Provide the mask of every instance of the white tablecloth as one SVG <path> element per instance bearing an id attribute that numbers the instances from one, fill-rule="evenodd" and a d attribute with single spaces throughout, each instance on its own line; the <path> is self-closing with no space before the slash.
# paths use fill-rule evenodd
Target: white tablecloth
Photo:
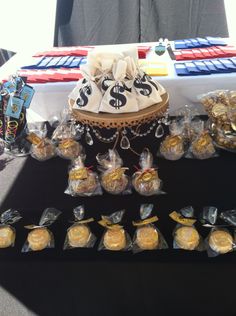
<path id="1" fill-rule="evenodd" d="M 167 51 L 161 58 L 155 54 L 154 50 L 155 43 L 146 43 L 143 45 L 151 45 L 154 47 L 148 55 L 148 58 L 158 61 L 166 61 L 168 64 L 168 76 L 155 77 L 166 89 L 170 97 L 170 111 L 176 110 L 186 104 L 192 104 L 201 109 L 198 99 L 198 96 L 207 92 L 218 89 L 227 89 L 236 90 L 236 73 L 219 74 L 198 76 L 180 77 L 176 75 L 174 68 L 174 63 L 170 58 Z M 62 110 L 67 104 L 69 94 L 76 84 L 76 82 L 60 82 L 58 83 L 34 84 L 35 94 L 29 111 L 28 112 L 28 118 L 31 122 L 32 120 L 41 121 L 50 120 L 54 117 L 59 117 Z M 31 56 L 20 56 L 16 55 L 0 68 L 0 80 L 4 78 L 8 75 L 14 74 L 19 67 L 29 62 Z"/>

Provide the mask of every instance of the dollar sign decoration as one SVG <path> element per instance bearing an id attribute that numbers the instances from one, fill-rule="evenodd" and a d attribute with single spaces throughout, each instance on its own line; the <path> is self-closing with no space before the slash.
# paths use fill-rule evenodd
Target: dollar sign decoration
<path id="1" fill-rule="evenodd" d="M 158 87 L 152 79 L 151 77 L 145 74 L 144 76 L 148 82 L 154 86 L 157 91 L 158 89 Z"/>
<path id="2" fill-rule="evenodd" d="M 106 76 L 102 82 L 102 86 L 101 84 L 102 88 L 102 90 L 105 91 L 107 90 L 109 86 L 107 85 L 107 81 L 111 81 L 113 80 L 107 77 Z"/>
<path id="3" fill-rule="evenodd" d="M 91 87 L 87 82 L 85 79 L 81 82 L 85 85 L 79 90 L 80 97 L 76 100 L 76 104 L 80 107 L 82 107 L 86 106 L 88 102 L 88 97 L 86 96 L 91 95 L 92 91 Z"/>
<path id="4" fill-rule="evenodd" d="M 152 88 L 149 84 L 145 84 L 147 81 L 145 75 L 141 78 L 141 77 L 135 79 L 134 84 L 134 86 L 138 89 L 140 89 L 140 94 L 144 95 L 145 96 L 149 96 L 152 92 Z"/>
<path id="5" fill-rule="evenodd" d="M 111 89 L 110 94 L 114 99 L 111 99 L 109 102 L 109 104 L 113 107 L 117 109 L 121 109 L 119 108 L 125 106 L 125 105 L 127 101 L 126 97 L 121 93 L 123 93 L 125 92 L 125 88 L 117 83 L 116 83 L 114 87 Z"/>

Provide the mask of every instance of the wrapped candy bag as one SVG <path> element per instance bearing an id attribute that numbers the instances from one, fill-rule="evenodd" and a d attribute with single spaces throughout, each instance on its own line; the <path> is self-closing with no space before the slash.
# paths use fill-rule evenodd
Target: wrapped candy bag
<path id="1" fill-rule="evenodd" d="M 161 93 L 164 94 L 165 92 L 164 88 L 159 84 L 157 85 L 155 81 L 143 71 L 139 68 L 138 68 L 133 59 L 129 56 L 128 56 L 124 59 L 127 63 L 127 77 L 128 79 L 133 81 L 132 90 L 135 94 L 138 104 L 139 110 L 141 110 L 162 101 L 161 94 Z"/>
<path id="2" fill-rule="evenodd" d="M 194 217 L 194 210 L 192 206 L 189 206 L 182 209 L 178 212 L 173 212 L 168 215 L 177 223 L 177 224 L 173 232 L 173 248 L 176 249 L 180 249 L 192 251 L 192 250 L 203 251 L 204 249 L 204 244 L 202 238 L 198 232 L 194 225 L 196 221 Z"/>
<path id="3" fill-rule="evenodd" d="M 92 112 L 97 113 L 99 112 L 99 108 L 102 97 L 102 96 L 101 92 L 97 86 L 96 80 L 97 72 L 97 68 L 95 67 L 91 64 L 83 64 L 80 68 L 82 74 L 84 78 L 80 79 L 77 84 L 77 85 L 74 89 L 69 95 L 69 99 L 71 99 L 75 101 L 72 108 L 76 109 L 88 111 Z"/>
<path id="4" fill-rule="evenodd" d="M 186 158 L 209 159 L 208 158 L 216 157 L 217 155 L 216 150 L 214 146 L 213 141 L 209 133 L 205 128 L 204 130 L 204 121 L 201 120 L 191 121 L 192 137 L 192 141 L 189 148 L 187 155 L 186 153 Z"/>
<path id="5" fill-rule="evenodd" d="M 132 184 L 136 191 L 140 194 L 146 196 L 148 196 L 165 193 L 161 190 L 162 182 L 159 178 L 157 170 L 153 166 L 153 157 L 151 153 L 148 149 L 144 149 L 140 157 L 140 162 L 139 162 L 141 169 L 135 172 L 132 177 Z"/>
<path id="6" fill-rule="evenodd" d="M 70 168 L 69 172 L 68 187 L 65 192 L 65 193 L 69 194 L 73 196 L 87 196 L 101 195 L 102 193 L 101 187 L 99 182 L 98 175 L 94 172 L 89 169 L 90 168 L 85 167 L 84 162 L 85 157 L 83 157 L 79 156 L 78 158 L 74 160 Z"/>
<path id="7" fill-rule="evenodd" d="M 71 113 L 66 111 L 65 110 L 62 114 L 62 120 L 61 122 L 54 131 L 52 136 L 52 140 L 57 144 L 56 153 L 57 151 L 58 156 L 65 159 L 72 160 L 76 158 L 83 153 L 83 148 L 81 144 L 77 141 L 80 137 L 80 134 L 77 129 L 74 121 L 71 117 Z"/>
<path id="8" fill-rule="evenodd" d="M 40 225 L 33 225 L 35 224 L 25 226 L 25 228 L 31 230 L 28 234 L 27 239 L 25 243 L 22 248 L 22 252 L 36 251 L 40 251 L 47 248 L 54 248 L 55 246 L 54 238 L 53 233 L 47 228 L 55 222 L 61 213 L 62 212 L 54 208 L 46 208 L 43 213 L 40 219 L 39 224 Z"/>
<path id="9" fill-rule="evenodd" d="M 50 159 L 56 156 L 56 148 L 52 141 L 48 138 L 46 137 L 47 131 L 46 126 L 45 124 L 41 125 L 37 124 L 33 126 L 32 125 L 28 125 L 29 133 L 27 137 L 26 137 L 28 141 L 32 144 L 30 152 L 31 156 L 35 159 L 39 161 L 45 161 Z"/>
<path id="10" fill-rule="evenodd" d="M 220 217 L 218 215 L 218 211 L 216 207 L 211 206 L 203 208 L 203 213 L 201 217 L 201 221 L 205 227 L 210 227 L 210 231 L 205 241 L 208 257 L 215 257 L 221 254 L 225 254 L 230 252 L 235 251 L 236 247 L 235 240 L 235 230 L 233 235 L 230 230 L 227 226 L 231 225 L 236 226 L 235 217 L 236 210 L 225 211 L 221 213 Z M 222 218 L 227 224 L 217 225 L 217 218 Z"/>
<path id="11" fill-rule="evenodd" d="M 165 159 L 172 160 L 177 160 L 181 158 L 184 155 L 185 151 L 185 140 L 183 136 L 183 132 L 184 126 L 181 121 L 176 121 L 172 122 L 169 126 L 170 135 L 166 136 L 165 139 L 161 142 L 160 149 L 160 153 Z"/>
<path id="12" fill-rule="evenodd" d="M 20 220 L 22 218 L 19 212 L 15 210 L 11 209 L 9 209 L 1 214 L 0 219 L 0 248 L 2 248 L 13 247 L 15 243 L 16 233 L 15 227 L 10 226 Z"/>
<path id="13" fill-rule="evenodd" d="M 137 221 L 134 221 L 133 224 L 136 228 L 136 229 L 133 240 L 133 245 L 132 249 L 134 253 L 140 252 L 146 250 L 167 249 L 168 247 L 167 243 L 164 238 L 160 231 L 159 232 L 158 228 L 153 224 L 158 221 L 158 217 L 156 216 L 151 216 L 154 204 L 142 204 L 140 208 L 140 216 L 141 220 Z"/>
<path id="14" fill-rule="evenodd" d="M 121 210 L 112 214 L 109 216 L 102 216 L 102 219 L 98 222 L 101 226 L 105 227 L 105 231 L 102 237 L 99 245 L 98 250 L 122 251 L 127 251 L 131 249 L 132 245 L 132 243 L 129 235 L 124 228 L 120 224 L 123 217 L 125 211 Z"/>
<path id="15" fill-rule="evenodd" d="M 95 220 L 92 218 L 84 219 L 85 211 L 84 212 L 84 207 L 85 206 L 81 205 L 73 209 L 73 213 L 74 217 L 73 225 L 68 228 L 67 231 L 66 238 L 65 240 L 63 249 L 84 248 L 92 248 L 96 242 L 96 238 L 94 234 L 92 233 L 88 224 Z"/>
<path id="16" fill-rule="evenodd" d="M 117 151 L 109 149 L 108 153 L 104 155 L 97 155 L 97 160 L 100 165 L 100 168 L 99 168 L 102 173 L 100 177 L 101 181 L 101 184 L 105 191 L 109 193 L 117 195 L 118 194 L 127 194 L 131 193 L 130 182 L 129 178 L 125 173 L 125 171 L 129 168 L 126 168 L 122 167 L 123 163 L 123 162 Z"/>
<path id="17" fill-rule="evenodd" d="M 131 88 L 134 81 L 126 79 L 127 62 L 121 59 L 114 63 L 112 71 L 114 80 L 110 80 L 105 83 L 109 86 L 107 89 L 101 101 L 101 106 L 100 104 L 99 112 L 115 113 L 115 114 L 132 112 L 137 112 L 139 109 L 135 95 L 132 93 Z"/>

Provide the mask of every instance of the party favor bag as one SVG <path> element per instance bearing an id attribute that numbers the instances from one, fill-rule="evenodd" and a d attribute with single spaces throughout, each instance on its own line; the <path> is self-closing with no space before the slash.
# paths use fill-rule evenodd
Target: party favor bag
<path id="1" fill-rule="evenodd" d="M 2 248 L 13 247 L 15 242 L 16 235 L 16 231 L 14 227 L 12 227 L 12 224 L 16 223 L 18 221 L 22 218 L 18 211 L 11 209 L 9 209 L 1 214 L 0 219 L 0 248 Z"/>

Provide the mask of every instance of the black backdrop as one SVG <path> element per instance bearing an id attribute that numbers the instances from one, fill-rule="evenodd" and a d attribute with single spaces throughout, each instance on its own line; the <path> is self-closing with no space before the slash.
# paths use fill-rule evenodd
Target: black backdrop
<path id="1" fill-rule="evenodd" d="M 114 196 L 106 194 L 98 197 L 84 198 L 74 198 L 63 193 L 67 185 L 68 161 L 57 158 L 41 163 L 29 157 L 1 205 L 1 211 L 11 207 L 19 209 L 24 218 L 16 224 L 17 236 L 15 248 L 0 250 L 0 285 L 12 294 L 38 315 L 134 315 L 171 315 L 175 314 L 190 315 L 222 315 L 227 316 L 236 315 L 234 284 L 236 280 L 236 254 L 232 253 L 208 259 L 206 253 L 190 252 L 179 250 L 166 250 L 141 253 L 134 255 L 130 252 L 114 253 L 96 250 L 97 244 L 94 249 L 81 249 L 62 251 L 66 230 L 69 225 L 68 221 L 71 217 L 73 207 L 84 203 L 87 215 L 99 219 L 101 214 L 108 214 L 114 211 L 125 208 L 126 212 L 124 220 L 128 231 L 132 235 L 134 231 L 130 221 L 138 217 L 140 203 L 154 203 L 156 213 L 160 218 L 158 226 L 170 245 L 172 244 L 172 231 L 175 225 L 168 217 L 169 212 L 188 205 L 193 205 L 198 215 L 204 205 L 213 205 L 224 211 L 236 206 L 236 189 L 235 185 L 236 173 L 236 155 L 222 151 L 220 157 L 203 161 L 183 159 L 173 162 L 155 158 L 155 162 L 159 168 L 159 174 L 164 184 L 163 189 L 168 194 L 146 198 L 134 193 L 128 196 Z M 27 232 L 23 225 L 37 222 L 44 208 L 52 206 L 58 208 L 64 212 L 56 223 L 50 228 L 55 234 L 56 248 L 38 252 L 21 254 L 20 250 L 27 236 Z M 96 142 L 93 147 L 86 146 L 87 154 L 87 164 L 96 167 L 95 154 L 99 151 L 104 152 L 106 147 Z M 137 165 L 139 158 L 129 151 L 119 151 L 126 165 L 130 167 L 130 175 L 134 170 L 133 165 Z M 149 146 L 152 152 L 156 154 L 157 142 L 152 136 L 135 142 L 136 148 L 139 152 L 144 145 Z M 94 222 L 91 227 L 99 240 L 104 230 Z M 209 230 L 197 226 L 204 238 Z"/>

